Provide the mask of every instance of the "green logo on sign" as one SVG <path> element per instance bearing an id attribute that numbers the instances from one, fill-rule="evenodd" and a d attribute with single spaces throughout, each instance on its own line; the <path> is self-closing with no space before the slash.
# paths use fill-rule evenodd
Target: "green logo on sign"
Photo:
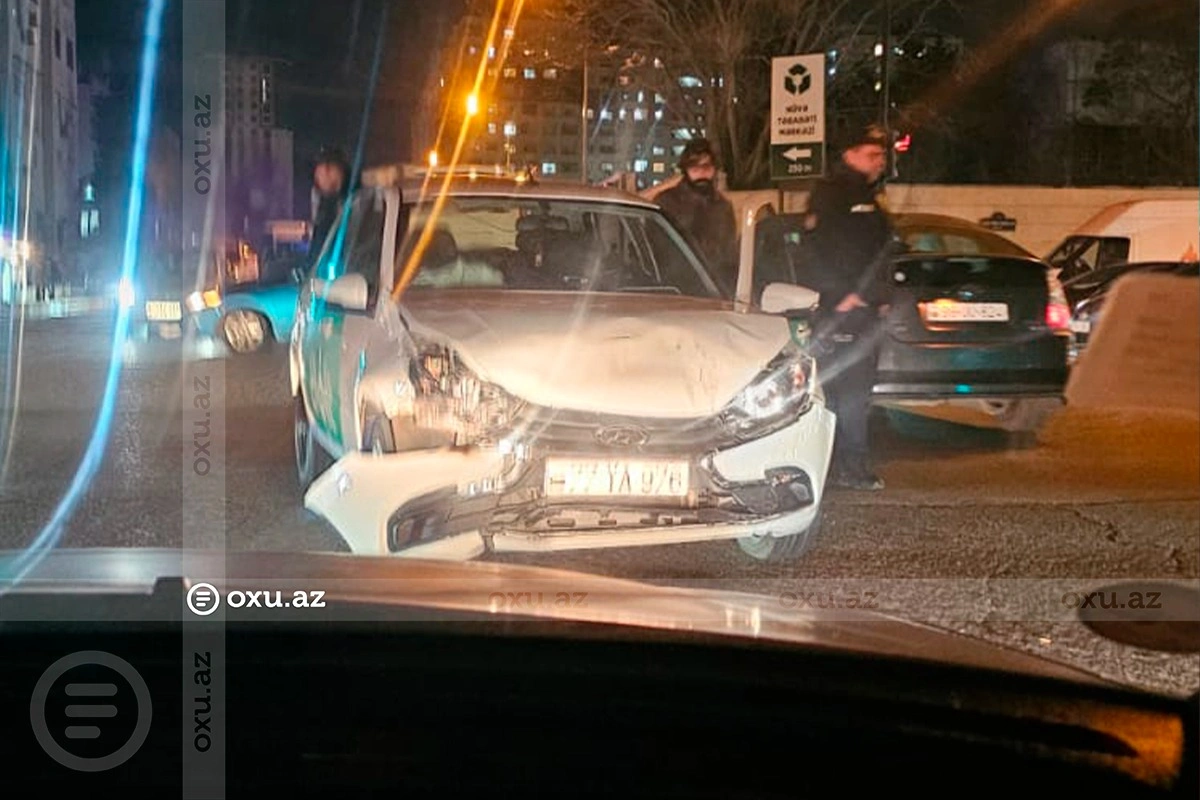
<path id="1" fill-rule="evenodd" d="M 784 79 L 784 84 L 785 88 L 789 93 L 798 95 L 801 94 L 810 88 L 812 82 L 810 73 L 803 64 L 797 63 L 790 68 Z"/>

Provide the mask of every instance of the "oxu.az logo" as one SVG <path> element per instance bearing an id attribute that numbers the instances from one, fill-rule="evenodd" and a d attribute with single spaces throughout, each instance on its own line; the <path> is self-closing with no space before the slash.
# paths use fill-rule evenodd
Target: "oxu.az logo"
<path id="1" fill-rule="evenodd" d="M 800 63 L 796 63 L 791 66 L 784 78 L 784 85 L 786 90 L 792 94 L 800 94 L 806 91 L 811 87 L 812 81 L 811 75 L 806 67 Z"/>

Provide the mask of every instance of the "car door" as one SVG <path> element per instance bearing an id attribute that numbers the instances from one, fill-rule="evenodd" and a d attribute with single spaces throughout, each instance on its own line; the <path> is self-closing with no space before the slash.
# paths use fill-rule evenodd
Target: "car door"
<path id="1" fill-rule="evenodd" d="M 322 447 L 336 457 L 355 447 L 353 388 L 361 369 L 359 357 L 370 334 L 379 294 L 382 258 L 388 210 L 387 191 L 371 187 L 359 191 L 351 198 L 338 227 L 334 229 L 315 269 L 315 277 L 301 297 L 303 323 L 298 334 L 301 338 L 303 385 L 316 436 Z M 350 309 L 327 301 L 328 287 L 348 273 L 364 277 L 368 288 L 366 308 Z"/>

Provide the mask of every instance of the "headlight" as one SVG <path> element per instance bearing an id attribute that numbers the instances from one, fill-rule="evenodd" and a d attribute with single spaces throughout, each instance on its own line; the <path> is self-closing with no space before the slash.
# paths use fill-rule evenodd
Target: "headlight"
<path id="1" fill-rule="evenodd" d="M 728 404 L 721 416 L 726 427 L 735 433 L 748 433 L 772 428 L 790 421 L 806 412 L 812 405 L 812 393 L 816 377 L 816 365 L 812 357 L 794 347 L 788 347 L 769 363 L 759 375 Z"/>
<path id="2" fill-rule="evenodd" d="M 219 291 L 213 290 L 208 290 L 203 292 L 194 292 L 188 296 L 185 302 L 187 309 L 193 313 L 198 313 L 208 308 L 216 308 L 220 306 L 221 302 Z"/>
<path id="3" fill-rule="evenodd" d="M 443 431 L 450 435 L 454 445 L 486 444 L 498 439 L 507 432 L 524 403 L 513 397 L 500 387 L 481 380 L 466 367 L 452 350 L 441 346 L 433 346 L 421 350 L 410 366 L 410 382 L 413 392 L 413 421 L 417 427 L 429 431 Z"/>
<path id="4" fill-rule="evenodd" d="M 135 304 L 135 294 L 133 284 L 131 280 L 127 278 L 122 278 L 119 282 L 117 287 L 118 301 L 121 307 L 127 309 L 132 308 Z"/>

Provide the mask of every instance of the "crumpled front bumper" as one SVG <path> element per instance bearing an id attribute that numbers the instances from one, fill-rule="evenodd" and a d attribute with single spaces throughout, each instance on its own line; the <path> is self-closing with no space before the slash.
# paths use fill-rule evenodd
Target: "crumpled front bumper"
<path id="1" fill-rule="evenodd" d="M 679 452 L 692 461 L 705 490 L 723 498 L 724 508 L 650 508 L 646 514 L 635 514 L 636 508 L 624 508 L 625 518 L 641 516 L 645 519 L 610 526 L 590 525 L 557 528 L 528 521 L 554 511 L 555 503 L 542 496 L 540 457 L 532 457 L 522 464 L 495 448 L 427 451 L 382 455 L 355 452 L 343 457 L 314 482 L 305 497 L 305 506 L 331 523 L 354 552 L 428 558 L 469 559 L 487 552 L 529 552 L 654 545 L 766 535 L 779 536 L 802 532 L 815 520 L 821 502 L 833 447 L 835 416 L 819 401 L 793 423 L 769 435 L 708 454 Z M 784 498 L 790 490 L 795 501 L 775 502 L 773 492 Z M 587 514 L 577 500 L 570 509 Z"/>

